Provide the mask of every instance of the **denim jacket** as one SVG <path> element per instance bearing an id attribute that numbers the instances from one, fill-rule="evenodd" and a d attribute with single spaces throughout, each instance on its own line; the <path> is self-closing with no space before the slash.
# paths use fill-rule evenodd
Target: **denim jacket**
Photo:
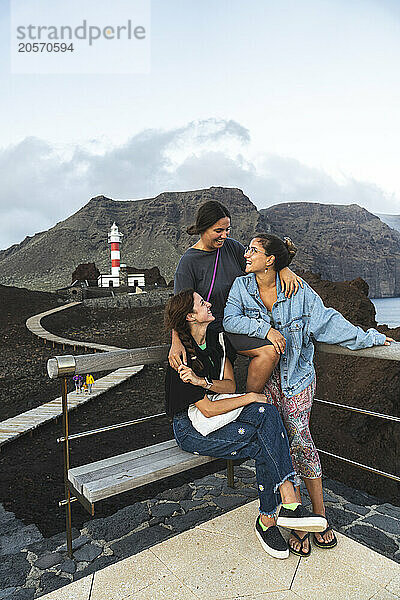
<path id="1" fill-rule="evenodd" d="M 299 288 L 298 292 L 288 300 L 282 291 L 278 274 L 276 278 L 277 300 L 271 309 L 274 326 L 286 339 L 286 349 L 280 360 L 280 370 L 282 391 L 286 396 L 291 397 L 301 392 L 311 383 L 315 376 L 313 362 L 314 346 L 311 340 L 344 346 L 353 350 L 384 344 L 386 336 L 371 328 L 366 332 L 361 328 L 353 325 L 338 312 L 332 308 L 326 308 L 317 293 L 304 281 L 304 288 Z M 271 327 L 270 318 L 259 294 L 255 273 L 236 278 L 231 288 L 224 312 L 223 324 L 225 331 L 265 339 Z"/>

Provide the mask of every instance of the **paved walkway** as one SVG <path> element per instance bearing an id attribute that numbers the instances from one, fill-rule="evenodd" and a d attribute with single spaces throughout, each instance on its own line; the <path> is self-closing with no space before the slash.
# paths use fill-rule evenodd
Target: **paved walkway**
<path id="1" fill-rule="evenodd" d="M 262 549 L 255 536 L 253 528 L 258 502 L 254 501 L 156 545 L 151 548 L 105 568 L 42 597 L 42 600 L 214 600 L 220 599 L 271 600 L 395 600 L 400 598 L 400 565 L 339 533 L 339 544 L 335 550 L 325 551 L 314 547 L 309 558 L 299 558 L 292 555 L 286 560 L 277 560 L 269 557 Z"/>
<path id="2" fill-rule="evenodd" d="M 252 514 L 248 516 L 249 532 L 244 527 L 242 539 L 236 543 L 238 551 L 248 539 L 258 552 L 257 557 L 271 569 L 282 561 L 273 561 L 260 549 L 251 529 L 257 511 L 253 501 L 257 498 L 254 460 L 235 467 L 235 489 L 227 487 L 226 470 L 211 474 L 173 488 L 163 488 L 162 483 L 153 490 L 157 495 L 151 498 L 127 505 L 106 516 L 91 518 L 77 529 L 73 503 L 73 559 L 67 557 L 65 532 L 62 531 L 46 539 L 34 524 L 26 525 L 0 505 L 0 600 L 31 600 L 58 592 L 63 599 L 62 589 L 72 583 L 89 578 L 106 567 L 122 563 L 149 550 L 184 533 L 196 544 L 194 536 L 199 529 L 208 530 L 210 521 L 228 513 L 232 510 L 252 503 Z M 377 560 L 379 565 L 397 565 L 397 571 L 400 567 L 400 508 L 333 480 L 324 479 L 324 495 L 328 519 L 337 533 L 344 534 L 337 549 L 323 553 L 314 547 L 310 559 L 303 559 L 308 566 L 325 558 L 336 562 L 337 558 L 357 565 L 357 556 L 380 556 L 388 561 Z M 304 504 L 310 506 L 309 496 L 303 487 L 302 495 Z M 377 596 L 383 600 L 393 600 L 393 583 L 391 595 Z M 181 560 L 181 550 L 176 547 L 176 562 Z M 294 556 L 283 564 L 289 566 Z M 183 561 L 188 553 L 182 550 Z M 236 528 L 241 531 L 240 519 Z M 214 600 L 220 596 L 210 596 L 210 600 Z M 344 560 L 341 552 L 348 556 Z M 228 536 L 236 535 L 234 530 Z M 338 596 L 340 600 L 348 596 Z M 358 544 L 354 547 L 351 540 Z"/>

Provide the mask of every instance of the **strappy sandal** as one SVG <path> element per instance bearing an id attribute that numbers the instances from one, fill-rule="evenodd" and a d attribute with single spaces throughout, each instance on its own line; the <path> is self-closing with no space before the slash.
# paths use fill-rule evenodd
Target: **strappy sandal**
<path id="1" fill-rule="evenodd" d="M 296 550 L 292 547 L 290 543 L 288 543 L 289 547 L 289 551 L 293 554 L 302 557 L 307 557 L 311 554 L 311 550 L 310 533 L 308 532 L 301 538 L 292 528 L 291 532 L 291 536 L 292 534 L 300 543 L 300 549 Z M 303 545 L 306 540 L 309 540 L 309 547 L 308 551 L 303 550 Z"/>
<path id="2" fill-rule="evenodd" d="M 316 546 L 320 548 L 329 549 L 334 548 L 337 544 L 337 539 L 331 527 L 328 524 L 328 526 L 324 531 L 320 532 L 318 532 L 321 537 L 323 538 L 325 534 L 329 531 L 332 531 L 333 535 L 333 539 L 331 541 L 327 542 L 320 542 L 316 537 L 314 533 L 313 537 L 313 541 Z"/>

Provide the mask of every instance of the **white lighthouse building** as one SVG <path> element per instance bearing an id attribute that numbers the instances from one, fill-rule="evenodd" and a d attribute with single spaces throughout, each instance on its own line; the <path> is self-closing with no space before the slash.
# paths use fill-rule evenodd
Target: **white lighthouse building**
<path id="1" fill-rule="evenodd" d="M 120 258 L 120 243 L 123 236 L 115 222 L 114 222 L 108 234 L 108 242 L 111 246 L 111 275 L 101 274 L 98 279 L 98 287 L 119 287 L 121 284 L 120 272 L 122 267 L 126 267 L 126 265 L 121 265 Z M 130 287 L 139 287 L 145 285 L 145 278 L 144 274 L 139 274 L 135 273 L 134 275 L 127 275 L 127 283 L 121 285 L 127 285 Z"/>
<path id="2" fill-rule="evenodd" d="M 108 243 L 111 244 L 111 275 L 119 277 L 120 267 L 120 242 L 123 236 L 123 234 L 119 232 L 118 227 L 115 222 L 114 222 L 108 235 Z"/>

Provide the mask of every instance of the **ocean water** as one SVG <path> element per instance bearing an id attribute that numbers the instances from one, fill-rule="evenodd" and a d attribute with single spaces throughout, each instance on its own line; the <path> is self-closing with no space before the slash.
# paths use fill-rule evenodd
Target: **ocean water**
<path id="1" fill-rule="evenodd" d="M 390 328 L 400 327 L 400 297 L 395 298 L 391 298 L 375 299 L 371 298 L 371 300 L 375 306 L 376 310 L 376 319 L 378 324 L 387 324 Z"/>

